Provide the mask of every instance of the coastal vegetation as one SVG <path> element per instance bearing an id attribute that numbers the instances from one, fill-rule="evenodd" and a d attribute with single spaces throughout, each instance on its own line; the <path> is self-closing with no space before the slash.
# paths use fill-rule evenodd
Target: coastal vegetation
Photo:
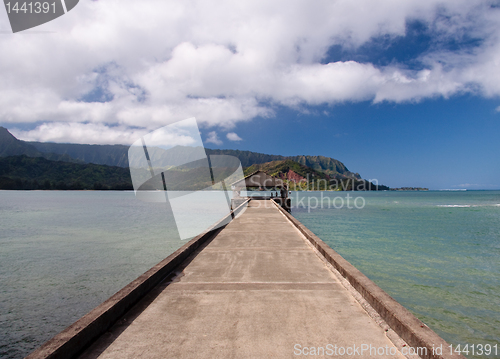
<path id="1" fill-rule="evenodd" d="M 133 190 L 130 173 L 128 167 L 128 146 L 120 145 L 94 145 L 28 142 L 17 139 L 6 129 L 0 126 L 0 189 L 21 190 Z M 281 179 L 287 184 L 290 190 L 346 190 L 388 190 L 388 187 L 364 180 L 359 174 L 349 171 L 343 163 L 335 159 L 322 156 L 290 156 L 272 155 L 240 150 L 205 149 L 207 155 L 229 155 L 237 157 L 241 161 L 245 175 L 261 170 Z M 175 184 L 166 187 L 173 190 L 198 190 L 209 187 L 211 183 L 206 178 L 206 174 L 203 168 L 189 168 L 189 165 L 172 168 L 170 176 Z M 186 149 L 179 146 L 166 151 L 166 156 L 175 157 L 180 152 L 185 155 Z M 142 189 L 154 189 L 158 187 L 156 179 L 145 184 Z"/>
<path id="2" fill-rule="evenodd" d="M 25 155 L 29 157 L 43 157 L 52 160 L 59 160 L 67 162 L 86 163 L 90 163 L 128 168 L 128 151 L 129 147 L 124 145 L 100 145 L 53 143 L 29 142 L 20 140 L 16 138 L 5 128 L 0 126 L 0 157 L 19 155 Z M 229 155 L 237 157 L 245 168 L 253 165 L 289 159 L 298 163 L 329 175 L 333 175 L 340 174 L 360 179 L 359 174 L 350 172 L 344 164 L 336 159 L 323 156 L 287 156 L 265 154 L 249 151 L 232 150 L 222 149 L 209 149 L 205 149 L 207 155 Z M 170 150 L 171 155 L 175 155 L 175 151 Z"/>
<path id="3" fill-rule="evenodd" d="M 428 191 L 429 189 L 430 188 L 416 187 L 401 187 L 399 188 L 391 188 L 392 191 Z"/>
<path id="4" fill-rule="evenodd" d="M 368 181 L 360 178 L 358 174 L 353 175 L 349 172 L 350 175 L 335 172 L 328 174 L 323 171 L 319 171 L 295 161 L 288 159 L 287 160 L 275 161 L 262 164 L 256 164 L 244 169 L 244 174 L 248 175 L 258 170 L 264 171 L 270 175 L 282 179 L 287 185 L 290 190 L 298 190 L 300 191 L 309 190 L 326 191 L 324 190 L 343 191 L 384 190 L 389 190 L 389 187 Z"/>
<path id="5" fill-rule="evenodd" d="M 42 157 L 29 157 L 25 155 L 18 156 L 0 157 L 0 189 L 17 190 L 127 190 L 133 190 L 129 170 L 125 168 L 91 164 L 83 164 L 48 160 Z"/>

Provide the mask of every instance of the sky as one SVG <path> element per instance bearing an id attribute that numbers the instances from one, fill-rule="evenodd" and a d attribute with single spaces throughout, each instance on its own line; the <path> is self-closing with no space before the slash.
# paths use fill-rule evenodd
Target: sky
<path id="1" fill-rule="evenodd" d="M 347 0 L 287 1 L 242 0 L 236 1 L 80 0 L 79 4 L 65 15 L 38 27 L 12 35 L 5 10 L 0 12 L 0 125 L 6 127 L 18 138 L 31 141 L 130 145 L 143 135 L 168 124 L 192 117 L 197 119 L 205 146 L 212 148 L 227 148 L 285 155 L 322 155 L 340 160 L 352 171 L 391 187 L 416 186 L 438 189 L 500 189 L 500 13 L 500 1 L 440 0 Z"/>

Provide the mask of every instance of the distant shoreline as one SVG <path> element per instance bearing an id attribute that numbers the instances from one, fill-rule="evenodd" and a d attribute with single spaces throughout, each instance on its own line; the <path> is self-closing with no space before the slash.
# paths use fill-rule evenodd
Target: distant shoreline
<path id="1" fill-rule="evenodd" d="M 417 187 L 402 187 L 398 188 L 390 188 L 391 191 L 429 191 L 429 188 Z"/>

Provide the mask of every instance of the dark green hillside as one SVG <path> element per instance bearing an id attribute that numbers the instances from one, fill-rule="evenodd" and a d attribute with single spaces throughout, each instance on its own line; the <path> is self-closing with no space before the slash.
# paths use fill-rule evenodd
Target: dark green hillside
<path id="1" fill-rule="evenodd" d="M 272 176 L 284 178 L 282 177 L 291 171 L 304 178 L 308 178 L 329 179 L 329 176 L 322 172 L 313 169 L 291 160 L 282 160 L 280 161 L 274 161 L 262 164 L 256 164 L 249 167 L 245 168 L 244 173 L 246 175 L 250 174 L 258 170 L 262 170 Z"/>
<path id="2" fill-rule="evenodd" d="M 4 178 L 0 184 L 0 188 L 36 189 L 41 187 L 41 181 L 51 188 L 65 189 L 120 188 L 127 184 L 126 188 L 130 188 L 130 176 L 128 170 L 128 154 L 129 146 L 121 145 L 96 145 L 26 142 L 15 138 L 7 129 L 0 127 L 0 157 L 24 155 L 31 158 L 43 158 L 53 161 L 63 161 L 67 164 L 54 164 L 53 168 L 43 161 L 30 161 L 26 158 L 19 162 L 1 159 L 5 166 L 9 165 L 9 171 L 1 174 Z M 350 172 L 344 164 L 336 159 L 323 156 L 291 156 L 271 155 L 248 151 L 215 149 L 205 149 L 207 155 L 230 155 L 238 158 L 247 174 L 259 169 L 263 170 L 274 176 L 282 177 L 291 184 L 302 181 L 301 189 L 331 189 L 340 188 L 346 190 L 359 189 L 368 183 L 357 173 Z M 161 156 L 162 164 L 157 166 L 174 166 L 199 159 L 199 148 L 177 146 L 166 151 L 159 148 L 148 148 L 149 155 L 154 157 Z M 183 173 L 185 180 L 179 180 L 174 187 L 179 186 L 192 189 L 207 185 L 199 172 L 193 170 L 188 177 Z M 87 166 L 87 172 L 83 172 L 83 167 L 66 167 L 69 163 L 103 165 L 103 167 Z M 187 164 L 176 170 L 184 171 L 196 167 Z M 121 167 L 121 172 L 116 169 L 110 170 L 108 166 Z M 308 185 L 303 184 L 305 178 L 309 181 Z M 12 168 L 14 162 L 19 168 Z M 385 185 L 378 188 L 386 189 Z M 41 173 L 44 168 L 47 172 Z M 36 167 L 39 171 L 34 173 Z"/>
<path id="3" fill-rule="evenodd" d="M 31 157 L 43 157 L 51 160 L 82 163 L 91 163 L 111 166 L 128 167 L 128 152 L 129 146 L 121 145 L 98 145 L 28 142 L 16 139 L 7 129 L 0 127 L 0 156 L 25 155 Z M 279 155 L 271 155 L 248 151 L 216 149 L 206 149 L 207 155 L 231 155 L 237 157 L 241 162 L 243 167 L 249 167 L 256 164 L 261 164 L 275 161 L 292 160 L 302 165 L 324 173 L 331 177 L 360 179 L 359 174 L 350 172 L 342 162 L 332 158 L 321 156 L 307 156 L 303 155 L 286 157 Z M 165 152 L 166 160 L 175 163 L 176 153 L 181 152 L 183 157 L 189 154 L 189 150 L 181 149 L 179 145 Z M 148 150 L 154 153 L 155 148 Z"/>
<path id="4" fill-rule="evenodd" d="M 28 157 L 24 155 L 20 156 L 0 157 L 0 189 L 57 189 L 61 190 L 70 189 L 74 190 L 93 189 L 133 189 L 130 176 L 129 170 L 124 168 L 106 166 L 91 164 L 81 164 L 48 160 L 40 157 Z"/>
<path id="5" fill-rule="evenodd" d="M 360 191 L 365 190 L 389 190 L 389 187 L 381 185 L 376 185 L 365 180 L 356 178 L 342 176 L 337 173 L 332 176 L 330 176 L 321 171 L 318 171 L 289 159 L 288 160 L 274 161 L 262 164 L 258 164 L 248 167 L 244 170 L 244 174 L 248 175 L 258 170 L 262 170 L 270 175 L 284 179 L 290 190 L 356 190 Z"/>
<path id="6" fill-rule="evenodd" d="M 5 128 L 0 126 L 0 157 L 12 156 L 21 155 L 25 155 L 33 157 L 41 156 L 40 152 L 33 146 L 23 141 L 19 140 L 15 137 Z"/>
<path id="7" fill-rule="evenodd" d="M 84 163 L 91 163 L 111 166 L 128 167 L 128 157 L 127 157 L 129 146 L 121 145 L 98 145 L 76 144 L 50 143 L 32 142 L 27 142 L 39 151 L 43 153 L 53 153 L 70 157 Z"/>
<path id="8" fill-rule="evenodd" d="M 330 176 L 339 176 L 343 178 L 355 178 L 360 179 L 359 174 L 350 172 L 342 162 L 332 158 L 321 156 L 307 156 L 303 155 L 295 156 L 268 155 L 249 151 L 229 150 L 219 150 L 207 149 L 207 154 L 222 154 L 235 156 L 240 159 L 243 167 L 249 167 L 256 164 L 261 164 L 275 161 L 292 160 L 302 165 L 324 173 Z"/>
<path id="9" fill-rule="evenodd" d="M 350 172 L 343 163 L 335 159 L 327 157 L 321 156 L 305 156 L 293 156 L 288 158 L 312 169 L 323 172 L 331 176 L 335 176 L 339 174 L 345 177 L 355 178 L 359 179 L 361 178 L 359 174 Z"/>
<path id="10" fill-rule="evenodd" d="M 0 126 L 0 157 L 14 156 L 21 155 L 25 155 L 29 157 L 42 157 L 47 159 L 57 161 L 76 162 L 82 163 L 72 158 L 67 155 L 58 154 L 49 152 L 46 153 L 38 151 L 36 147 L 25 141 L 19 140 L 15 137 L 5 128 Z"/>
<path id="11" fill-rule="evenodd" d="M 229 155 L 237 157 L 241 162 L 243 167 L 248 167 L 255 164 L 267 163 L 267 162 L 283 160 L 287 158 L 280 155 L 271 155 L 259 153 L 248 151 L 232 150 L 222 149 L 206 149 L 207 155 Z"/>

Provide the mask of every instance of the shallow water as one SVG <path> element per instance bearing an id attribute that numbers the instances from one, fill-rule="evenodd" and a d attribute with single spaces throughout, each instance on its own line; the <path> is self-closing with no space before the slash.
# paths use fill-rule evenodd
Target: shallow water
<path id="1" fill-rule="evenodd" d="M 184 244 L 180 239 L 165 203 L 146 203 L 135 199 L 133 192 L 53 191 L 0 191 L 0 358 L 21 358 L 82 316 Z"/>
<path id="2" fill-rule="evenodd" d="M 301 207 L 293 209 L 292 214 L 332 247 L 452 344 L 499 343 L 500 336 L 500 191 L 478 192 L 343 192 L 301 192 L 292 194 L 293 203 L 310 204 L 313 208 Z M 180 239 L 169 208 L 163 203 L 147 203 L 136 200 L 132 192 L 54 191 L 0 191 L 0 358 L 21 358 L 46 341 L 184 244 Z"/>
<path id="3" fill-rule="evenodd" d="M 292 193 L 292 203 L 299 206 L 292 209 L 292 214 L 318 236 L 451 344 L 496 344 L 500 347 L 500 191 L 437 192 L 350 192 L 346 193 L 332 192 L 315 192 Z M 347 195 L 349 195 L 351 208 L 347 208 Z M 365 200 L 357 199 L 357 209 L 353 201 L 358 196 Z M 489 357 L 500 357 L 500 348 L 498 354 Z"/>

